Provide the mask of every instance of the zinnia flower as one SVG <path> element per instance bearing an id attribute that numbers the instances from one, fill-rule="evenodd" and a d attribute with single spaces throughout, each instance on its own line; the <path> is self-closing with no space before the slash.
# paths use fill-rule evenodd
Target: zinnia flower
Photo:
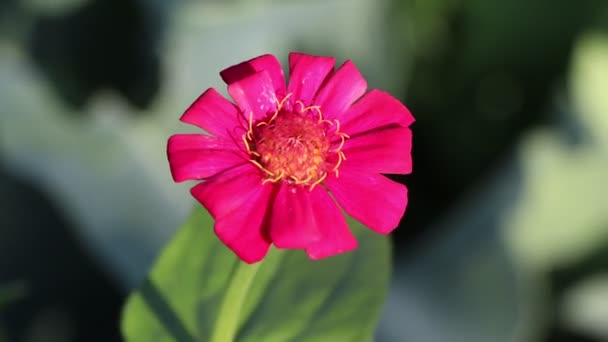
<path id="1" fill-rule="evenodd" d="M 311 259 L 318 259 L 353 250 L 357 244 L 338 205 L 351 216 L 378 233 L 387 234 L 397 227 L 407 205 L 407 188 L 381 174 L 406 174 L 411 172 L 411 132 L 409 127 L 415 120 L 405 106 L 387 93 L 377 90 L 366 93 L 367 83 L 350 59 L 334 72 L 335 58 L 292 53 L 289 57 L 290 80 L 287 86 L 279 61 L 272 55 L 264 55 L 223 70 L 220 75 L 228 85 L 228 92 L 236 104 L 229 101 L 212 88 L 204 92 L 183 114 L 180 121 L 200 127 L 209 134 L 177 134 L 169 138 L 167 152 L 174 181 L 205 180 L 191 189 L 191 193 L 210 213 L 215 220 L 214 233 L 243 261 L 253 263 L 263 259 L 271 244 L 283 249 L 304 249 Z"/>

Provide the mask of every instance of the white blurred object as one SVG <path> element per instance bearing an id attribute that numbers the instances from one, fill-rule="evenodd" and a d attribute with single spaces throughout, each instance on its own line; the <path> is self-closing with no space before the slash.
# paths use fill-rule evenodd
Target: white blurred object
<path id="1" fill-rule="evenodd" d="M 569 327 L 576 331 L 582 331 L 594 336 L 603 341 L 608 340 L 608 274 L 601 274 L 585 280 L 566 293 L 562 310 L 562 318 Z"/>

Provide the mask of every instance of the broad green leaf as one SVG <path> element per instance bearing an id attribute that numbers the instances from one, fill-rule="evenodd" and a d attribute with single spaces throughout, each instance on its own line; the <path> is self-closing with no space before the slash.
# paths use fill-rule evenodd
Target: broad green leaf
<path id="1" fill-rule="evenodd" d="M 355 251 L 319 261 L 310 261 L 303 251 L 272 249 L 255 274 L 242 305 L 236 333 L 236 341 L 371 341 L 387 291 L 390 269 L 390 250 L 388 238 L 369 231 L 353 220 L 348 221 L 360 245 Z M 142 286 L 130 296 L 123 313 L 122 330 L 126 341 L 208 341 L 213 333 L 217 318 L 233 278 L 242 276 L 242 263 L 214 236 L 211 217 L 203 208 L 196 208 L 190 218 L 163 252 Z"/>

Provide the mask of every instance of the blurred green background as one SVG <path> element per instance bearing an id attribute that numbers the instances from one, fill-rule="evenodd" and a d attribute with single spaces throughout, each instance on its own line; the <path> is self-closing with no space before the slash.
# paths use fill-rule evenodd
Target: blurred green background
<path id="1" fill-rule="evenodd" d="M 0 302 L 0 341 L 119 341 L 120 308 L 129 290 L 139 285 L 158 252 L 183 221 L 194 203 L 187 191 L 190 184 L 172 184 L 164 151 L 169 134 L 193 130 L 177 122 L 180 114 L 206 87 L 225 89 L 217 74 L 222 68 L 263 53 L 275 53 L 284 63 L 290 50 L 354 60 L 372 87 L 387 90 L 402 100 L 414 114 L 414 174 L 397 178 L 410 188 L 409 208 L 393 237 L 395 269 L 389 298 L 377 333 L 377 341 L 453 342 L 536 341 L 608 341 L 608 136 L 608 2 L 601 0 L 540 0 L 530 1 L 446 0 L 208 1 L 114 0 L 4 0 L 0 2 Z"/>

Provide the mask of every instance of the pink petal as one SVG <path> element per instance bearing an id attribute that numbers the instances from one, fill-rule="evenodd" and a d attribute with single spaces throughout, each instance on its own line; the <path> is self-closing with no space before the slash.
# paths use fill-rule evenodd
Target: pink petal
<path id="1" fill-rule="evenodd" d="M 239 145 L 232 141 L 202 134 L 177 134 L 170 137 L 168 141 L 167 150 L 168 154 L 172 154 L 177 152 L 191 150 L 232 150 L 239 151 Z"/>
<path id="2" fill-rule="evenodd" d="M 234 145 L 230 146 L 227 142 L 209 136 L 199 135 L 189 135 L 179 134 L 170 137 L 168 141 L 167 152 L 171 171 L 173 178 L 176 182 L 181 182 L 187 180 L 197 180 L 211 177 L 225 170 L 247 162 L 247 156 Z"/>
<path id="3" fill-rule="evenodd" d="M 339 170 L 339 177 L 337 178 L 333 174 L 326 179 L 325 184 L 341 207 L 350 215 L 371 229 L 382 234 L 388 234 L 397 227 L 407 205 L 407 188 L 403 185 L 395 182 L 379 174 L 372 174 L 349 168 L 344 165 Z"/>
<path id="4" fill-rule="evenodd" d="M 347 165 L 353 168 L 371 173 L 409 174 L 412 170 L 412 159 L 411 155 L 412 143 L 412 132 L 408 127 L 394 126 L 357 135 L 347 139 L 342 150 L 346 156 L 346 160 L 343 165 Z"/>
<path id="5" fill-rule="evenodd" d="M 342 131 L 352 136 L 356 134 L 388 125 L 395 124 L 405 127 L 409 126 L 414 122 L 414 118 L 406 107 L 398 100 L 389 94 L 379 90 L 374 89 L 366 94 L 349 109 L 345 113 L 341 120 Z"/>
<path id="6" fill-rule="evenodd" d="M 231 84 L 256 73 L 264 70 L 268 72 L 272 80 L 275 91 L 280 92 L 284 92 L 285 88 L 285 82 L 283 70 L 278 60 L 274 55 L 266 54 L 230 67 L 220 72 L 220 75 L 227 84 Z"/>
<path id="7" fill-rule="evenodd" d="M 247 197 L 243 196 L 243 192 L 252 191 L 258 188 L 269 188 L 269 186 L 262 186 L 262 179 L 256 167 L 253 164 L 247 163 L 228 170 L 212 178 L 193 187 L 191 191 L 194 197 L 209 210 L 210 214 L 216 219 L 235 213 L 237 215 L 242 202 L 246 201 Z"/>
<path id="8" fill-rule="evenodd" d="M 269 113 L 274 113 L 277 107 L 277 99 L 273 83 L 268 71 L 264 70 L 235 82 L 228 85 L 228 91 L 239 107 L 248 121 L 251 114 L 254 120 L 258 120 L 262 119 Z"/>
<path id="9" fill-rule="evenodd" d="M 311 259 L 316 260 L 353 250 L 357 247 L 357 241 L 351 232 L 342 213 L 325 190 L 317 186 L 310 194 L 316 221 L 322 234 L 321 239 L 310 244 L 305 250 Z"/>
<path id="10" fill-rule="evenodd" d="M 226 99 L 214 89 L 210 88 L 203 93 L 184 113 L 180 119 L 183 122 L 197 126 L 216 136 L 229 137 L 233 134 L 234 129 L 239 126 L 239 115 L 238 108 L 232 103 Z"/>
<path id="11" fill-rule="evenodd" d="M 289 53 L 290 79 L 288 87 L 288 92 L 293 93 L 292 99 L 301 101 L 307 106 L 311 104 L 313 99 L 319 88 L 327 77 L 333 70 L 335 63 L 335 58 L 329 57 L 314 56 L 297 53 Z"/>
<path id="12" fill-rule="evenodd" d="M 309 190 L 301 187 L 293 187 L 283 182 L 278 189 L 272 210 L 272 214 L 270 220 L 270 235 L 273 243 L 279 248 L 304 248 L 321 238 L 321 233 L 315 219 L 311 195 Z"/>
<path id="13" fill-rule="evenodd" d="M 367 87 L 367 83 L 354 64 L 349 60 L 342 65 L 320 90 L 315 100 L 315 104 L 320 105 L 325 118 L 330 119 L 341 119 L 346 110 L 360 97 L 365 93 Z"/>
<path id="14" fill-rule="evenodd" d="M 253 263 L 263 259 L 267 252 L 270 244 L 267 234 L 262 228 L 272 190 L 271 186 L 261 184 L 262 179 L 251 164 L 247 164 L 221 174 L 214 178 L 196 185 L 191 191 L 193 195 L 210 213 L 216 221 L 214 228 L 217 236 L 241 259 L 248 263 Z"/>

